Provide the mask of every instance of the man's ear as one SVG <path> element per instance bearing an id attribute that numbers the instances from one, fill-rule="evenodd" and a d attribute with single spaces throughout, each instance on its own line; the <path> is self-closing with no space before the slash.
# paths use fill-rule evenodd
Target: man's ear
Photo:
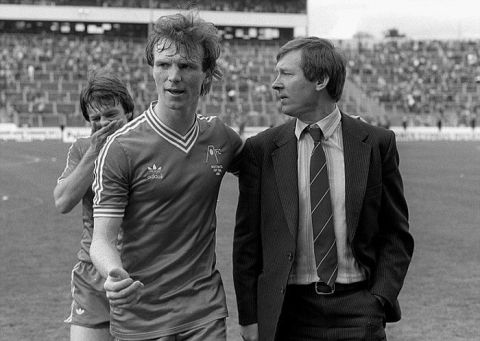
<path id="1" fill-rule="evenodd" d="M 329 77 L 327 76 L 325 76 L 323 80 L 318 80 L 316 83 L 316 90 L 319 91 L 325 89 L 329 81 Z"/>
<path id="2" fill-rule="evenodd" d="M 133 114 L 134 116 L 133 112 L 128 112 L 130 113 L 126 113 L 126 115 L 125 115 L 127 119 L 127 121 L 131 121 L 133 118 Z"/>

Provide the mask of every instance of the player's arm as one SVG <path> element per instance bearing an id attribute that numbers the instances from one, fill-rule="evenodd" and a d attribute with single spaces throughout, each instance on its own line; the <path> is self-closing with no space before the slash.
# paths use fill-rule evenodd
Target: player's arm
<path id="1" fill-rule="evenodd" d="M 252 145 L 251 140 L 247 140 L 242 154 L 243 159 L 241 163 L 239 179 L 239 196 L 236 214 L 236 221 L 234 233 L 233 250 L 232 254 L 233 258 L 233 278 L 237 301 L 239 324 L 245 327 L 241 331 L 249 334 L 256 329 L 253 325 L 257 323 L 257 289 L 258 277 L 263 266 L 262 263 L 260 225 L 260 186 L 261 172 L 260 165 L 255 156 L 255 147 Z"/>
<path id="2" fill-rule="evenodd" d="M 228 167 L 227 171 L 238 177 L 240 169 L 242 158 L 242 151 L 245 143 L 239 135 L 234 130 L 227 126 L 226 125 L 226 130 L 229 138 L 233 154 L 232 161 Z"/>
<path id="3" fill-rule="evenodd" d="M 93 182 L 93 177 L 94 163 L 98 155 L 108 136 L 116 130 L 119 126 L 119 121 L 113 121 L 93 134 L 92 134 L 89 148 L 87 150 L 72 172 L 58 182 L 54 190 L 54 195 L 55 205 L 61 213 L 68 213 L 77 205 Z"/>
<path id="4" fill-rule="evenodd" d="M 75 207 L 85 194 L 88 189 L 92 184 L 93 178 L 94 161 L 98 155 L 98 152 L 94 152 L 91 147 L 89 148 L 82 159 L 70 174 L 58 182 L 54 190 L 55 207 L 63 214 L 70 212 Z"/>
<path id="5" fill-rule="evenodd" d="M 104 286 L 111 305 L 113 306 L 120 307 L 134 303 L 138 300 L 143 286 L 141 282 L 133 280 L 123 267 L 117 245 L 117 239 L 121 224 L 123 218 L 117 217 L 94 217 L 94 229 L 92 242 L 90 250 L 91 259 L 93 263 L 102 276 L 107 279 Z"/>

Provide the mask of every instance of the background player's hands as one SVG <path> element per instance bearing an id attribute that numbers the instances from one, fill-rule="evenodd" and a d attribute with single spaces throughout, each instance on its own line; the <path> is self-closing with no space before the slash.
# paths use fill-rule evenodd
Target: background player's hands
<path id="1" fill-rule="evenodd" d="M 125 122 L 122 120 L 112 120 L 106 125 L 102 127 L 99 126 L 99 123 L 94 123 L 93 130 L 91 137 L 91 145 L 92 151 L 98 153 L 101 149 L 105 143 L 108 136 L 109 136 L 118 129 L 123 126 Z"/>
<path id="2" fill-rule="evenodd" d="M 109 300 L 111 306 L 120 308 L 137 303 L 144 285 L 139 281 L 134 281 L 124 269 L 118 268 L 114 268 L 109 273 L 104 285 L 106 291 L 106 295 Z"/>
<path id="3" fill-rule="evenodd" d="M 244 326 L 240 325 L 240 333 L 243 341 L 258 341 L 258 323 L 248 325 Z"/>

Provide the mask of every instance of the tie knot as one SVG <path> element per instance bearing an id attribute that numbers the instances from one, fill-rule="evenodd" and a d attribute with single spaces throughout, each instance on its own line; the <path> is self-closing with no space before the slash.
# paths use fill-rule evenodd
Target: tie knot
<path id="1" fill-rule="evenodd" d="M 323 135 L 323 133 L 319 126 L 315 124 L 314 125 L 310 125 L 308 128 L 308 131 L 312 138 L 315 144 L 320 142 Z"/>

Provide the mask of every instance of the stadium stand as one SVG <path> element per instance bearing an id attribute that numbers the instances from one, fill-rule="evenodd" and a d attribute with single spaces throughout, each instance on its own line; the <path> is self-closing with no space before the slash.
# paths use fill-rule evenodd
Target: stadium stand
<path id="1" fill-rule="evenodd" d="M 48 122 L 57 125 L 81 121 L 74 118 L 81 115 L 78 105 L 79 92 L 89 69 L 104 66 L 111 68 L 126 81 L 134 97 L 138 110 L 143 110 L 155 96 L 155 87 L 148 67 L 143 57 L 144 41 L 118 38 L 107 39 L 96 37 L 87 37 L 63 36 L 59 39 L 53 35 L 35 35 L 1 34 L 0 43 L 5 47 L 0 54 L 0 59 L 4 65 L 5 87 L 2 92 L 16 115 L 16 124 L 44 125 Z M 273 108 L 274 95 L 270 87 L 273 78 L 274 56 L 278 48 L 278 43 L 259 42 L 255 48 L 245 48 L 245 43 L 226 43 L 220 64 L 224 72 L 224 78 L 213 85 L 212 93 L 205 97 L 199 107 L 199 111 L 213 115 L 220 115 L 230 124 L 237 125 L 243 118 L 239 117 L 238 112 L 247 112 L 246 125 L 274 125 L 277 119 L 269 109 Z M 35 71 L 29 71 L 32 64 Z"/>
<path id="2" fill-rule="evenodd" d="M 387 127 L 391 125 L 414 125 L 435 126 L 440 123 L 451 126 L 469 126 L 475 123 L 480 110 L 480 52 L 477 41 L 414 41 L 405 38 L 398 40 L 386 40 L 377 42 L 345 41 L 335 42 L 345 51 L 348 62 L 347 80 L 341 106 L 346 112 L 360 115 L 369 121 Z M 146 37 L 49 33 L 13 33 L 0 33 L 0 122 L 14 122 L 18 125 L 40 126 L 53 125 L 84 125 L 78 105 L 79 93 L 89 69 L 104 66 L 109 67 L 124 79 L 133 95 L 138 112 L 144 110 L 155 97 L 155 88 L 150 70 L 144 59 L 144 46 Z M 271 84 L 274 79 L 275 54 L 285 40 L 225 39 L 220 64 L 224 74 L 223 79 L 213 83 L 211 92 L 200 103 L 199 112 L 208 115 L 218 115 L 228 124 L 239 127 L 252 126 L 274 126 L 287 119 L 280 114 Z M 218 11 L 301 12 L 305 10 L 305 1 L 239 1 L 194 1 L 198 8 Z M 168 1 L 90 0 L 82 1 L 0 0 L 0 4 L 73 5 L 139 7 L 143 6 L 172 7 L 172 2 Z"/>
<path id="3" fill-rule="evenodd" d="M 349 70 L 350 79 L 364 91 L 366 95 L 385 107 L 390 116 L 407 115 L 414 120 L 414 125 L 434 125 L 440 120 L 451 126 L 468 126 L 475 120 L 480 108 L 480 52 L 478 48 L 479 41 L 416 41 L 403 39 L 375 43 L 369 47 L 362 47 L 348 50 Z"/>
<path id="4" fill-rule="evenodd" d="M 165 0 L 157 0 L 153 1 L 147 0 L 57 0 L 0 0 L 0 4 L 24 4 L 37 5 L 60 6 L 88 6 L 111 7 L 144 8 L 176 9 L 183 8 L 190 3 L 200 10 L 221 11 L 261 12 L 284 13 L 305 13 L 306 9 L 306 0 L 299 0 L 295 1 L 287 0 L 238 0 L 234 1 L 216 0 L 177 1 Z"/>

